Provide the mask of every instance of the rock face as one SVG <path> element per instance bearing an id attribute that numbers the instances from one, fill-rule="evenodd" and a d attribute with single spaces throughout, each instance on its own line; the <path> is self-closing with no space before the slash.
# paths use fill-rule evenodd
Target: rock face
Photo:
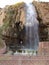
<path id="1" fill-rule="evenodd" d="M 39 31 L 40 41 L 43 41 L 39 43 L 38 55 L 49 55 L 49 2 L 33 2 L 33 3 L 36 8 L 38 14 L 39 26 Z M 47 40 L 48 42 L 45 41 Z M 43 42 L 44 40 L 45 42 Z"/>
<path id="2" fill-rule="evenodd" d="M 36 8 L 38 14 L 39 26 L 39 31 L 40 39 L 41 41 L 44 40 L 42 41 L 49 40 L 49 36 L 48 38 L 49 34 L 49 2 L 33 2 L 33 3 Z"/>
<path id="3" fill-rule="evenodd" d="M 38 15 L 40 18 L 41 20 L 42 18 L 42 22 L 45 24 L 49 24 L 49 3 L 47 2 L 33 2 L 34 6 L 35 5 Z"/>
<path id="4" fill-rule="evenodd" d="M 4 25 L 3 24 L 4 14 L 4 9 L 0 8 L 0 26 Z"/>
<path id="5" fill-rule="evenodd" d="M 21 33 L 24 27 L 25 17 L 25 11 L 24 13 L 25 9 L 25 3 L 19 3 L 14 5 L 8 6 L 7 5 L 4 9 L 3 11 L 3 9 L 1 10 L 2 14 L 0 16 L 0 22 L 2 22 L 1 24 L 3 29 L 2 30 L 2 34 L 3 40 L 5 40 L 6 45 L 13 49 L 14 52 L 15 47 L 20 45 L 19 42 L 21 42 L 24 37 L 23 36 L 22 38 L 23 34 Z M 21 37 L 21 39 L 19 38 Z M 1 17 L 2 17 L 2 18 L 1 19 Z M 3 23 L 3 26 L 2 24 Z M 19 47 L 18 46 L 18 48 L 19 48 Z M 16 49 L 17 49 L 17 48 L 16 47 Z M 21 36 L 21 35 L 22 35 L 22 36 Z"/>
<path id="6" fill-rule="evenodd" d="M 9 49 L 13 49 L 11 50 L 15 51 L 15 47 L 16 49 L 20 48 L 20 45 L 22 42 L 23 39 L 24 41 L 24 33 L 23 28 L 24 30 L 25 16 L 25 3 L 19 3 L 17 4 L 4 7 L 6 8 L 0 9 L 0 27 L 1 25 L 3 29 L 2 34 L 2 38 L 4 39 L 7 46 L 11 48 Z M 41 3 L 37 2 L 33 2 L 34 5 L 37 11 L 38 17 L 37 18 L 39 21 L 39 31 L 40 41 L 45 41 L 49 40 L 49 3 L 45 3 L 39 2 Z M 16 48 L 17 45 L 19 47 Z M 23 35 L 22 33 L 23 31 Z M 19 44 L 19 43 L 20 43 L 20 44 Z"/>

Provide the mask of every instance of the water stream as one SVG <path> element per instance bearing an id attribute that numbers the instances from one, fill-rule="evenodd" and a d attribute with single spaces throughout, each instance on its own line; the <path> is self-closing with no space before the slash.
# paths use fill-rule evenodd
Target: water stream
<path id="1" fill-rule="evenodd" d="M 37 19 L 37 15 L 34 5 L 30 3 L 27 3 L 26 6 L 26 14 L 25 18 L 26 16 L 25 25 L 25 38 L 26 38 L 24 42 L 24 49 L 37 50 L 38 48 L 39 38 L 38 31 L 38 27 L 39 23 Z"/>
<path id="2" fill-rule="evenodd" d="M 23 44 L 22 45 L 23 47 L 20 48 L 22 49 L 22 52 L 24 54 L 24 49 L 26 54 L 27 54 L 28 50 L 30 50 L 29 53 L 32 52 L 34 50 L 34 51 L 37 51 L 38 50 L 38 44 L 39 44 L 38 26 L 39 26 L 39 23 L 37 19 L 37 14 L 35 8 L 33 4 L 30 4 L 30 3 L 26 3 L 26 10 L 25 10 L 25 25 L 24 26 L 25 26 L 25 35 L 24 36 L 25 36 L 25 38 Z M 17 54 L 17 52 L 15 54 Z M 36 53 L 36 52 L 35 52 Z M 36 55 L 36 54 L 35 55 Z"/>

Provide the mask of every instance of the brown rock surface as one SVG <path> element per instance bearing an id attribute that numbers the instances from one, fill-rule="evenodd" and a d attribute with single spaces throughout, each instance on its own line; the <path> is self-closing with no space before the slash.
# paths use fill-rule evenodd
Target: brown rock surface
<path id="1" fill-rule="evenodd" d="M 42 20 L 43 23 L 45 24 L 49 24 L 49 2 L 33 2 L 34 6 L 35 5 L 38 15 Z"/>
<path id="2" fill-rule="evenodd" d="M 23 34 L 21 34 L 21 32 L 23 28 L 23 26 L 25 22 L 25 12 L 24 11 L 25 11 L 25 3 L 18 3 L 19 4 L 11 5 L 11 6 L 7 6 L 4 9 L 0 9 L 0 23 L 1 25 L 4 24 L 4 27 L 3 27 L 3 38 L 5 40 L 7 46 L 10 46 L 12 44 L 13 46 L 17 46 L 17 45 L 20 41 L 22 41 L 22 38 L 25 38 L 20 35 L 23 35 Z M 45 41 L 47 38 L 48 37 L 47 32 L 45 33 L 45 28 L 47 30 L 47 25 L 49 24 L 49 3 L 42 3 L 42 2 L 33 2 L 34 6 L 36 7 L 37 13 L 38 14 L 38 19 L 40 24 L 41 23 L 40 25 L 42 25 L 43 24 L 44 27 L 42 29 L 40 29 L 42 34 L 43 33 L 42 35 L 39 36 L 43 36 L 46 35 L 44 38 Z M 18 40 L 17 38 L 19 38 Z M 20 38 L 21 37 L 21 39 Z M 43 39 L 43 37 L 42 38 Z M 15 43 L 15 42 L 17 42 Z M 41 28 L 41 27 L 40 27 Z M 48 28 L 49 29 L 49 28 Z M 49 32 L 49 31 L 48 31 Z M 43 32 L 44 32 L 44 33 Z"/>
<path id="3" fill-rule="evenodd" d="M 39 27 L 40 34 L 39 32 L 40 36 L 39 34 L 40 38 L 41 40 L 42 38 L 42 42 L 39 43 L 38 55 L 49 55 L 49 2 L 33 2 L 33 3 L 36 8 L 38 16 L 39 24 L 40 24 Z M 45 41 L 48 40 L 48 42 Z M 43 43 L 43 41 L 44 41 L 44 42 Z"/>
<path id="4" fill-rule="evenodd" d="M 3 24 L 3 20 L 5 15 L 4 16 L 5 12 L 4 14 L 4 9 L 1 9 L 0 7 L 0 26 L 4 25 Z"/>
<path id="5" fill-rule="evenodd" d="M 2 9 L 3 13 L 1 14 L 5 13 L 4 14 L 4 16 L 2 15 L 0 16 L 3 16 L 3 18 L 1 18 L 2 21 L 0 22 L 3 22 L 3 27 L 2 25 L 3 30 L 2 33 L 3 39 L 4 39 L 7 46 L 11 46 L 11 45 L 15 47 L 18 45 L 19 45 L 20 39 L 20 37 L 23 38 L 21 35 L 24 35 L 22 34 L 21 33 L 21 32 L 23 28 L 25 20 L 25 11 L 24 13 L 25 9 L 25 3 L 19 3 L 14 5 L 8 6 L 7 5 L 4 9 L 4 12 Z"/>
<path id="6" fill-rule="evenodd" d="M 40 41 L 49 41 L 49 2 L 36 2 L 34 1 L 33 3 L 36 9 L 38 15 L 39 25 L 39 31 Z"/>

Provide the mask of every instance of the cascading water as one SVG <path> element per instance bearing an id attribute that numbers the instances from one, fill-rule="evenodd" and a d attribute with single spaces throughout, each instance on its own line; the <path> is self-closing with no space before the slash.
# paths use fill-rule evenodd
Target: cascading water
<path id="1" fill-rule="evenodd" d="M 26 6 L 26 15 L 25 28 L 25 38 L 26 38 L 24 42 L 24 49 L 37 50 L 38 48 L 39 39 L 38 32 L 38 26 L 39 24 L 37 19 L 37 15 L 34 5 L 30 3 L 27 3 Z"/>
<path id="2" fill-rule="evenodd" d="M 25 30 L 24 34 L 25 33 L 24 37 L 25 35 L 24 43 L 23 41 L 21 49 L 24 55 L 24 51 L 25 49 L 25 53 L 29 50 L 30 50 L 32 55 L 32 50 L 35 51 L 33 50 L 37 51 L 38 49 L 39 38 L 38 33 L 38 27 L 39 23 L 37 19 L 37 15 L 34 5 L 29 3 L 26 3 L 25 12 L 26 13 L 25 20 L 25 26 L 24 24 L 25 28 L 24 32 Z M 17 53 L 18 52 L 14 53 L 17 54 Z M 36 56 L 36 51 L 35 54 Z"/>

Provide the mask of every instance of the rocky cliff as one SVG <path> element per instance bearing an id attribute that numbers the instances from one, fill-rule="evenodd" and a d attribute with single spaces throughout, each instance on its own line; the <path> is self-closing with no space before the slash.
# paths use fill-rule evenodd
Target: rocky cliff
<path id="1" fill-rule="evenodd" d="M 38 16 L 42 21 L 44 24 L 49 24 L 49 2 L 33 2 L 33 3 L 36 8 L 38 15 Z"/>
<path id="2" fill-rule="evenodd" d="M 3 25 L 6 22 L 6 26 L 5 26 L 5 29 L 7 25 L 10 23 L 11 26 L 14 26 L 14 25 L 16 22 L 21 21 L 20 27 L 23 28 L 23 26 L 25 21 L 25 12 L 24 11 L 25 11 L 25 3 L 18 3 L 19 4 L 11 5 L 11 6 L 6 6 L 5 8 L 2 9 L 0 8 L 0 25 Z M 49 31 L 49 3 L 45 3 L 45 2 L 35 2 L 34 0 L 33 3 L 36 9 L 38 15 L 37 20 L 38 19 L 40 24 L 39 24 L 40 26 L 39 26 L 39 34 L 41 39 L 42 38 L 43 40 L 46 40 L 47 36 L 49 35 L 48 31 Z M 42 33 L 44 34 L 45 37 L 43 37 Z M 7 33 L 7 36 L 9 33 Z M 44 33 L 45 30 L 45 33 Z M 15 23 L 13 24 L 13 23 Z M 41 30 L 43 30 L 41 31 Z M 8 29 L 7 29 L 8 30 Z M 6 33 L 5 33 L 6 34 Z M 41 33 L 41 34 L 40 34 Z M 11 35 L 11 34 L 10 34 Z M 48 35 L 47 35 L 48 34 Z M 42 36 L 42 37 L 41 37 Z M 45 38 L 45 39 L 44 39 Z"/>
<path id="3" fill-rule="evenodd" d="M 48 38 L 49 34 L 49 2 L 36 2 L 34 1 L 33 3 L 36 9 L 38 16 L 38 18 L 37 18 L 39 21 L 39 30 L 40 40 L 46 41 L 44 40 L 49 40 L 49 36 Z"/>
<path id="4" fill-rule="evenodd" d="M 2 37 L 5 41 L 6 45 L 11 47 L 12 48 L 17 46 L 17 44 L 20 45 L 17 43 L 21 43 L 21 41 L 25 39 L 23 39 L 24 37 L 23 38 L 24 34 L 20 33 L 23 32 L 25 20 L 25 3 L 21 2 L 23 3 L 19 3 L 14 5 L 6 6 L 5 8 L 1 9 L 0 10 L 0 26 L 3 26 L 1 28 L 2 30 L 1 35 L 2 33 Z M 33 2 L 34 5 L 36 9 L 38 15 L 37 19 L 39 20 L 39 31 L 40 41 L 42 41 L 49 40 L 49 35 L 48 37 L 49 33 L 49 3 L 37 2 Z M 14 46 L 11 46 L 12 45 Z M 13 48 L 13 50 L 14 50 L 14 49 Z"/>
<path id="5" fill-rule="evenodd" d="M 25 18 L 25 11 L 24 13 L 25 9 L 25 3 L 19 3 L 14 5 L 8 6 L 7 6 L 3 9 L 0 10 L 1 14 L 0 12 L 0 21 L 1 25 L 0 30 L 0 32 L 1 30 L 0 35 L 2 35 L 2 39 L 5 40 L 6 45 L 10 47 L 11 47 L 12 44 L 13 47 L 17 47 L 15 46 L 19 45 L 19 43 L 22 39 L 23 37 L 20 35 L 24 35 L 21 33 L 24 26 Z M 21 37 L 21 39 L 19 38 Z"/>

